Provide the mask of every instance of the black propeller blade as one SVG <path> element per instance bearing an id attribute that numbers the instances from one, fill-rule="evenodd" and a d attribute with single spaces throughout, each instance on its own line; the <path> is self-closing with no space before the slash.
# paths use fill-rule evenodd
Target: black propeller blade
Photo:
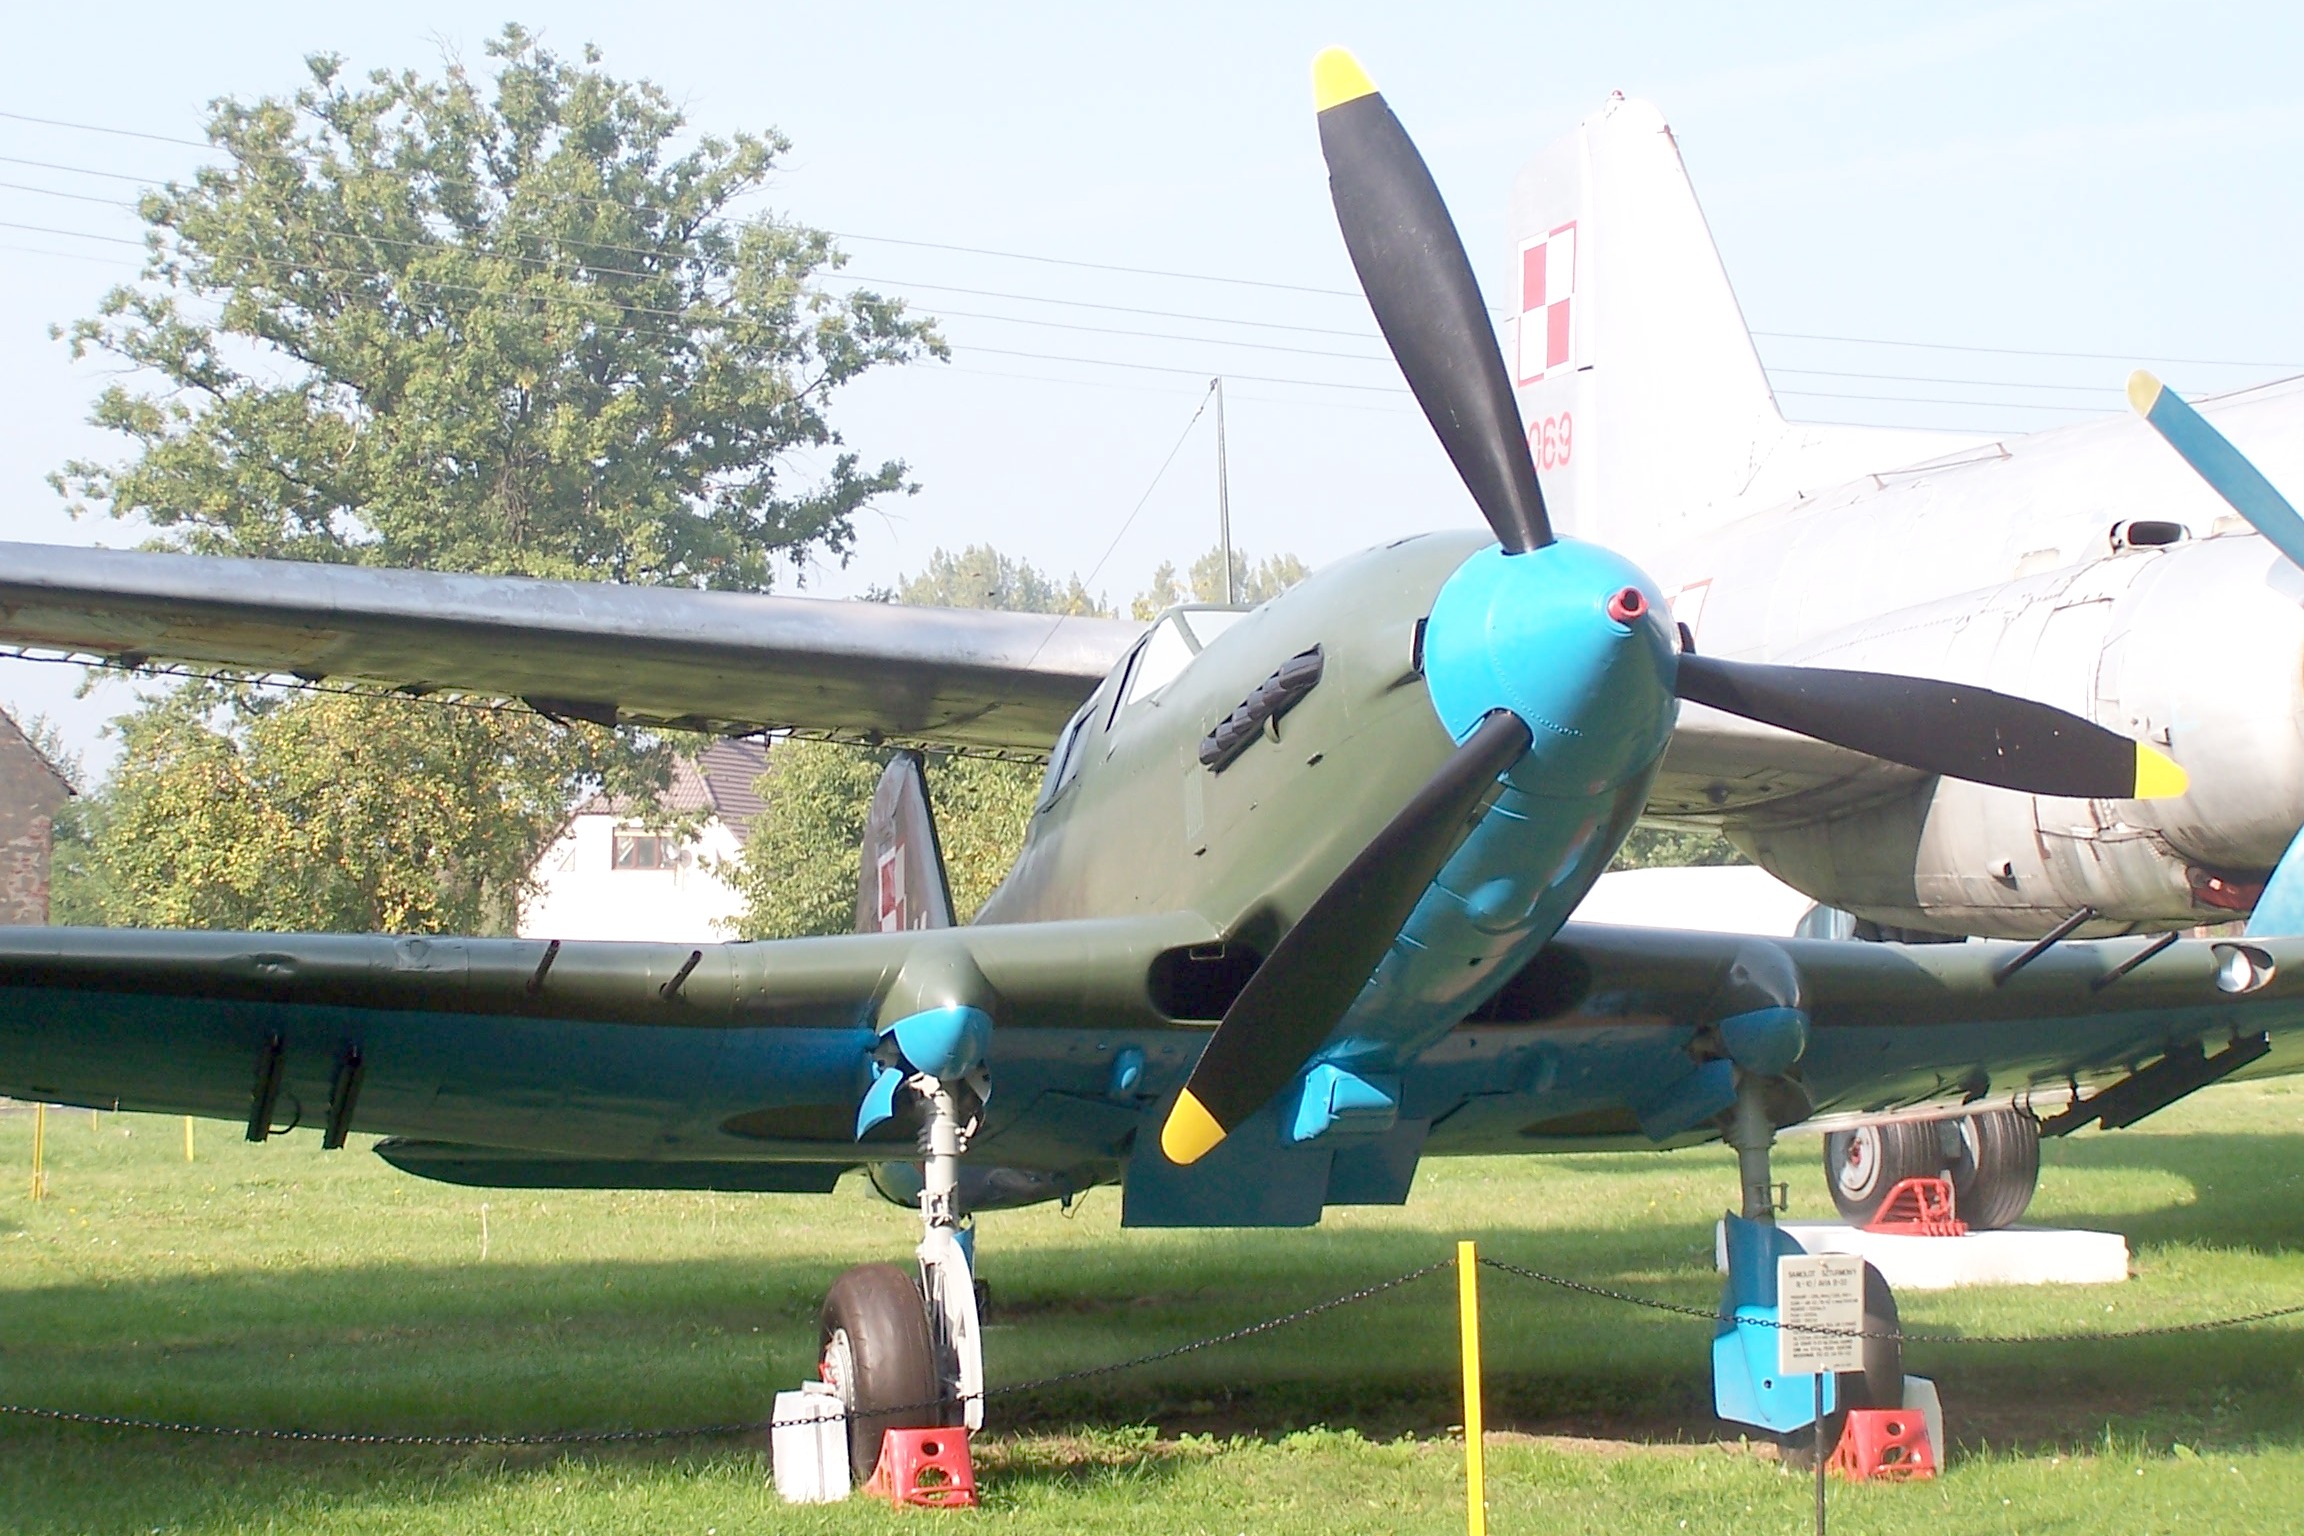
<path id="1" fill-rule="evenodd" d="M 1195 1162 L 1280 1091 L 1329 1035 L 1383 958 L 1419 900 L 1456 848 L 1474 812 L 1495 781 L 1527 751 L 1532 737 L 1523 721 L 1501 709 L 1486 718 L 1399 814 L 1373 839 L 1285 935 L 1226 1012 L 1162 1127 L 1161 1148 L 1178 1165 Z"/>
<path id="2" fill-rule="evenodd" d="M 1350 53 L 1330 48 L 1314 61 L 1319 124 L 1337 215 L 1351 257 L 1383 333 L 1425 413 L 1505 551 L 1520 555 L 1555 542 L 1508 375 L 1458 234 L 1416 148 Z M 1490 713 L 1440 770 L 1289 930 L 1221 1020 L 1162 1127 L 1161 1149 L 1176 1164 L 1196 1162 L 1285 1087 L 1336 1027 L 1449 857 L 1490 785 L 1530 748 L 1530 728 L 1509 710 Z M 2184 772 L 2161 754 L 2061 710 L 1980 689 L 1893 675 L 1716 661 L 1689 653 L 1678 659 L 1679 696 L 1911 767 L 2023 791 L 2084 798 L 2150 798 L 2183 793 Z"/>
<path id="3" fill-rule="evenodd" d="M 1348 51 L 1332 48 L 1317 56 L 1314 67 L 1319 130 L 1339 225 L 1360 280 L 1388 345 L 1450 458 L 1503 548 L 1514 554 L 1550 544 L 1554 539 L 1506 368 L 1462 242 L 1425 164 L 1403 128 Z"/>
<path id="4" fill-rule="evenodd" d="M 1725 661 L 1688 653 L 1678 659 L 1679 697 L 1928 772 L 2030 793 L 2078 798 L 2143 799 L 2181 795 L 2186 787 L 2185 771 L 2158 751 L 2060 709 L 1980 688 L 1902 675 Z"/>

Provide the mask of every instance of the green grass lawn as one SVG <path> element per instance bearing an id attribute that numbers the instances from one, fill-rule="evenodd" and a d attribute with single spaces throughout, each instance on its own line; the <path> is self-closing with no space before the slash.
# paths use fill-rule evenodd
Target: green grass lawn
<path id="1" fill-rule="evenodd" d="M 832 1197 L 478 1192 L 425 1184 L 301 1134 L 250 1147 L 228 1126 L 204 1122 L 189 1166 L 177 1120 L 64 1112 L 49 1117 L 50 1200 L 28 1201 L 29 1113 L 0 1114 L 0 1402 L 223 1424 L 434 1433 L 671 1426 L 764 1418 L 772 1393 L 812 1369 L 816 1301 L 841 1268 L 907 1253 L 916 1223 L 853 1181 Z M 987 1509 L 976 1517 L 897 1514 L 867 1503 L 794 1511 L 773 1500 L 761 1447 L 729 1438 L 598 1449 L 374 1449 L 201 1439 L 0 1419 L 0 1529 L 32 1531 L 834 1531 L 972 1518 L 1023 1531 L 1461 1530 L 1453 1280 L 1444 1274 L 1296 1328 L 1089 1383 L 998 1400 L 978 1455 Z M 1459 1236 L 1538 1268 L 1702 1306 L 1712 1303 L 1711 1224 L 1736 1185 L 1730 1157 L 1710 1151 L 1427 1163 L 1408 1208 L 1337 1212 L 1312 1232 L 1121 1233 L 1116 1191 L 1096 1190 L 1072 1217 L 1048 1208 L 986 1217 L 979 1266 L 992 1291 L 987 1366 L 995 1385 L 1132 1355 L 1227 1328 L 1446 1256 Z M 1907 1368 L 1939 1380 L 1956 1449 L 1948 1475 L 1924 1486 L 1833 1488 L 1836 1529 L 1890 1532 L 2292 1531 L 2304 1526 L 2304 1320 L 2173 1339 L 2031 1346 L 1914 1345 Z M 1800 1531 L 1810 1492 L 1710 1418 L 1706 1325 L 1489 1276 L 1484 1281 L 1494 1531 Z M 2138 1276 L 2125 1286 L 1906 1295 L 1907 1326 L 1945 1332 L 2121 1329 L 2304 1301 L 2304 1084 L 2215 1089 L 2132 1130 L 2050 1144 L 2035 1219 L 2112 1227 L 2130 1236 Z M 1782 1147 L 1797 1216 L 1828 1211 L 1812 1137 Z"/>

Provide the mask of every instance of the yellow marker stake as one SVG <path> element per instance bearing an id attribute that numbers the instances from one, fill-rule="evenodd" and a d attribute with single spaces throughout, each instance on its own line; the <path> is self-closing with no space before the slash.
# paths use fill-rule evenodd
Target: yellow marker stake
<path id="1" fill-rule="evenodd" d="M 189 1164 L 195 1160 L 194 1130 L 194 1118 L 188 1115 L 184 1119 L 184 1160 Z"/>
<path id="2" fill-rule="evenodd" d="M 35 1115 L 32 1154 L 32 1170 L 30 1196 L 33 1203 L 44 1200 L 46 1182 L 43 1166 L 44 1158 L 46 1108 L 44 1103 L 35 1105 Z"/>
<path id="3" fill-rule="evenodd" d="M 1480 1331 L 1476 1244 L 1469 1240 L 1458 1242 L 1460 1325 L 1462 1353 L 1467 1489 L 1468 1536 L 1485 1536 L 1485 1514 Z"/>

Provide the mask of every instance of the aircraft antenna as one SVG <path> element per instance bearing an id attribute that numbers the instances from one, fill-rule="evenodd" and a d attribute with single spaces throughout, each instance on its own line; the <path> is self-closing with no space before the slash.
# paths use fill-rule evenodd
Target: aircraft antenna
<path id="1" fill-rule="evenodd" d="M 1228 478 L 1223 383 L 1222 377 L 1218 376 L 1210 381 L 1216 405 L 1216 450 L 1221 559 L 1224 576 L 1224 601 L 1228 606 L 1237 602 L 1237 588 L 1233 565 L 1228 493 Z"/>

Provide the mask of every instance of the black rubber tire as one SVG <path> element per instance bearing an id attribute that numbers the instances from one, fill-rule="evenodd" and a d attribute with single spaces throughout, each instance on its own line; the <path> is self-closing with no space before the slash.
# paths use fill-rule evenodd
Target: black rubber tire
<path id="1" fill-rule="evenodd" d="M 1849 1409 L 1902 1408 L 1903 1372 L 1900 1339 L 1885 1336 L 1900 1332 L 1900 1321 L 1892 1291 L 1879 1271 L 1867 1262 L 1864 1272 L 1864 1371 L 1838 1373 L 1835 1408 L 1824 1417 L 1824 1444 L 1827 1458 L 1836 1447 Z M 1801 1430 L 1779 1437 L 1782 1460 L 1790 1466 L 1813 1470 L 1816 1442 L 1813 1430 Z"/>
<path id="2" fill-rule="evenodd" d="M 1957 1216 L 1973 1230 L 1998 1230 L 2012 1225 L 2022 1217 L 2036 1191 L 2040 1168 L 2040 1138 L 2038 1124 L 2031 1116 L 2011 1107 L 1966 1116 L 1958 1126 L 1958 1150 L 1950 1169 Z"/>
<path id="3" fill-rule="evenodd" d="M 941 1375 L 922 1293 L 913 1272 L 891 1264 L 874 1264 L 849 1268 L 832 1285 L 819 1313 L 819 1361 L 824 1379 L 839 1386 L 848 1412 L 851 1476 L 859 1484 L 868 1478 L 877 1463 L 883 1434 L 887 1429 L 944 1427 Z M 834 1361 L 836 1339 L 844 1341 L 848 1361 L 838 1366 Z"/>
<path id="4" fill-rule="evenodd" d="M 1943 1175 L 1949 1166 L 1938 1127 L 1933 1122 L 1885 1121 L 1827 1134 L 1823 1149 L 1828 1188 L 1843 1219 L 1856 1226 L 1871 1221 L 1895 1185 L 1906 1178 Z"/>

